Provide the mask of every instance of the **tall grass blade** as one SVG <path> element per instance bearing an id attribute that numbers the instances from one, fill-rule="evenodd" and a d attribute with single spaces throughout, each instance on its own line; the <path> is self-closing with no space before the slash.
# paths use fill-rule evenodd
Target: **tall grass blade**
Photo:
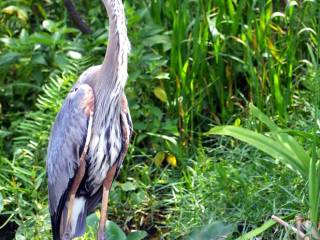
<path id="1" fill-rule="evenodd" d="M 298 171 L 301 175 L 306 176 L 308 175 L 308 170 L 304 163 L 304 159 L 300 159 L 296 152 L 292 148 L 287 146 L 288 142 L 285 138 L 280 139 L 284 142 L 276 141 L 270 138 L 263 135 L 250 130 L 239 127 L 231 126 L 220 126 L 211 129 L 206 135 L 225 135 L 233 137 L 237 139 L 245 142 L 253 146 L 271 156 L 275 158 L 280 160 L 286 164 L 290 165 L 294 170 Z"/>
<path id="2" fill-rule="evenodd" d="M 285 148 L 291 152 L 294 152 L 303 165 L 305 169 L 308 169 L 310 158 L 306 152 L 303 148 L 293 137 L 288 134 L 284 133 L 281 128 L 280 128 L 273 122 L 263 113 L 256 107 L 251 103 L 250 102 L 249 106 L 251 113 L 263 123 L 271 130 L 271 135 L 274 140 L 279 142 L 280 144 L 283 143 Z"/>
<path id="3" fill-rule="evenodd" d="M 237 240 L 250 240 L 257 236 L 261 234 L 265 231 L 270 228 L 277 223 L 274 220 L 270 219 L 261 226 L 247 233 L 236 239 Z"/>

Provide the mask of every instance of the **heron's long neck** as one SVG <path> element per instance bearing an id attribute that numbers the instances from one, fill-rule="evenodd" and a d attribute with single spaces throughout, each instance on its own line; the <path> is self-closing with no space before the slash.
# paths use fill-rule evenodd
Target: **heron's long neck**
<path id="1" fill-rule="evenodd" d="M 122 0 L 103 0 L 108 15 L 109 21 L 109 38 L 108 45 L 106 53 L 101 69 L 102 77 L 106 83 L 105 87 L 115 88 L 119 87 L 123 89 L 127 79 L 127 62 L 128 54 L 130 50 L 130 44 L 127 36 L 127 32 L 125 14 L 123 5 Z"/>

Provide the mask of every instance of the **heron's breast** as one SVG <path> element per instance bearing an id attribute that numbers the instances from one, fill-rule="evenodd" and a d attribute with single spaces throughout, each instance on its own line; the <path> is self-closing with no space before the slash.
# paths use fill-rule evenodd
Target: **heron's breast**
<path id="1" fill-rule="evenodd" d="M 114 126 L 112 127 L 107 127 L 102 129 L 98 133 L 94 133 L 91 140 L 87 158 L 88 170 L 88 175 L 86 187 L 92 195 L 99 189 L 103 182 L 106 177 L 108 171 L 116 162 L 119 157 L 122 146 L 122 143 L 118 126 Z"/>

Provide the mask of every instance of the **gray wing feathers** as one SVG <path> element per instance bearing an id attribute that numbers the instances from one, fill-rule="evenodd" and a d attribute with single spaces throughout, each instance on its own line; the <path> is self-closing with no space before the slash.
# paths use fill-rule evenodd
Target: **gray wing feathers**
<path id="1" fill-rule="evenodd" d="M 47 160 L 47 167 L 50 213 L 54 214 L 57 210 L 61 198 L 67 189 L 70 181 L 74 176 L 79 164 L 78 160 L 83 148 L 87 134 L 88 122 L 89 117 L 84 112 L 82 104 L 82 100 L 85 95 L 85 89 L 79 88 L 70 92 L 65 100 L 52 128 L 48 149 Z"/>

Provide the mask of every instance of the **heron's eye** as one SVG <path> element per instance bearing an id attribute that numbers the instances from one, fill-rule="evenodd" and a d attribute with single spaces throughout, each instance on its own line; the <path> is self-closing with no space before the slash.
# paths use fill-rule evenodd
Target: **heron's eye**
<path id="1" fill-rule="evenodd" d="M 73 94 L 79 89 L 77 88 L 77 87 L 70 90 L 70 94 Z"/>

